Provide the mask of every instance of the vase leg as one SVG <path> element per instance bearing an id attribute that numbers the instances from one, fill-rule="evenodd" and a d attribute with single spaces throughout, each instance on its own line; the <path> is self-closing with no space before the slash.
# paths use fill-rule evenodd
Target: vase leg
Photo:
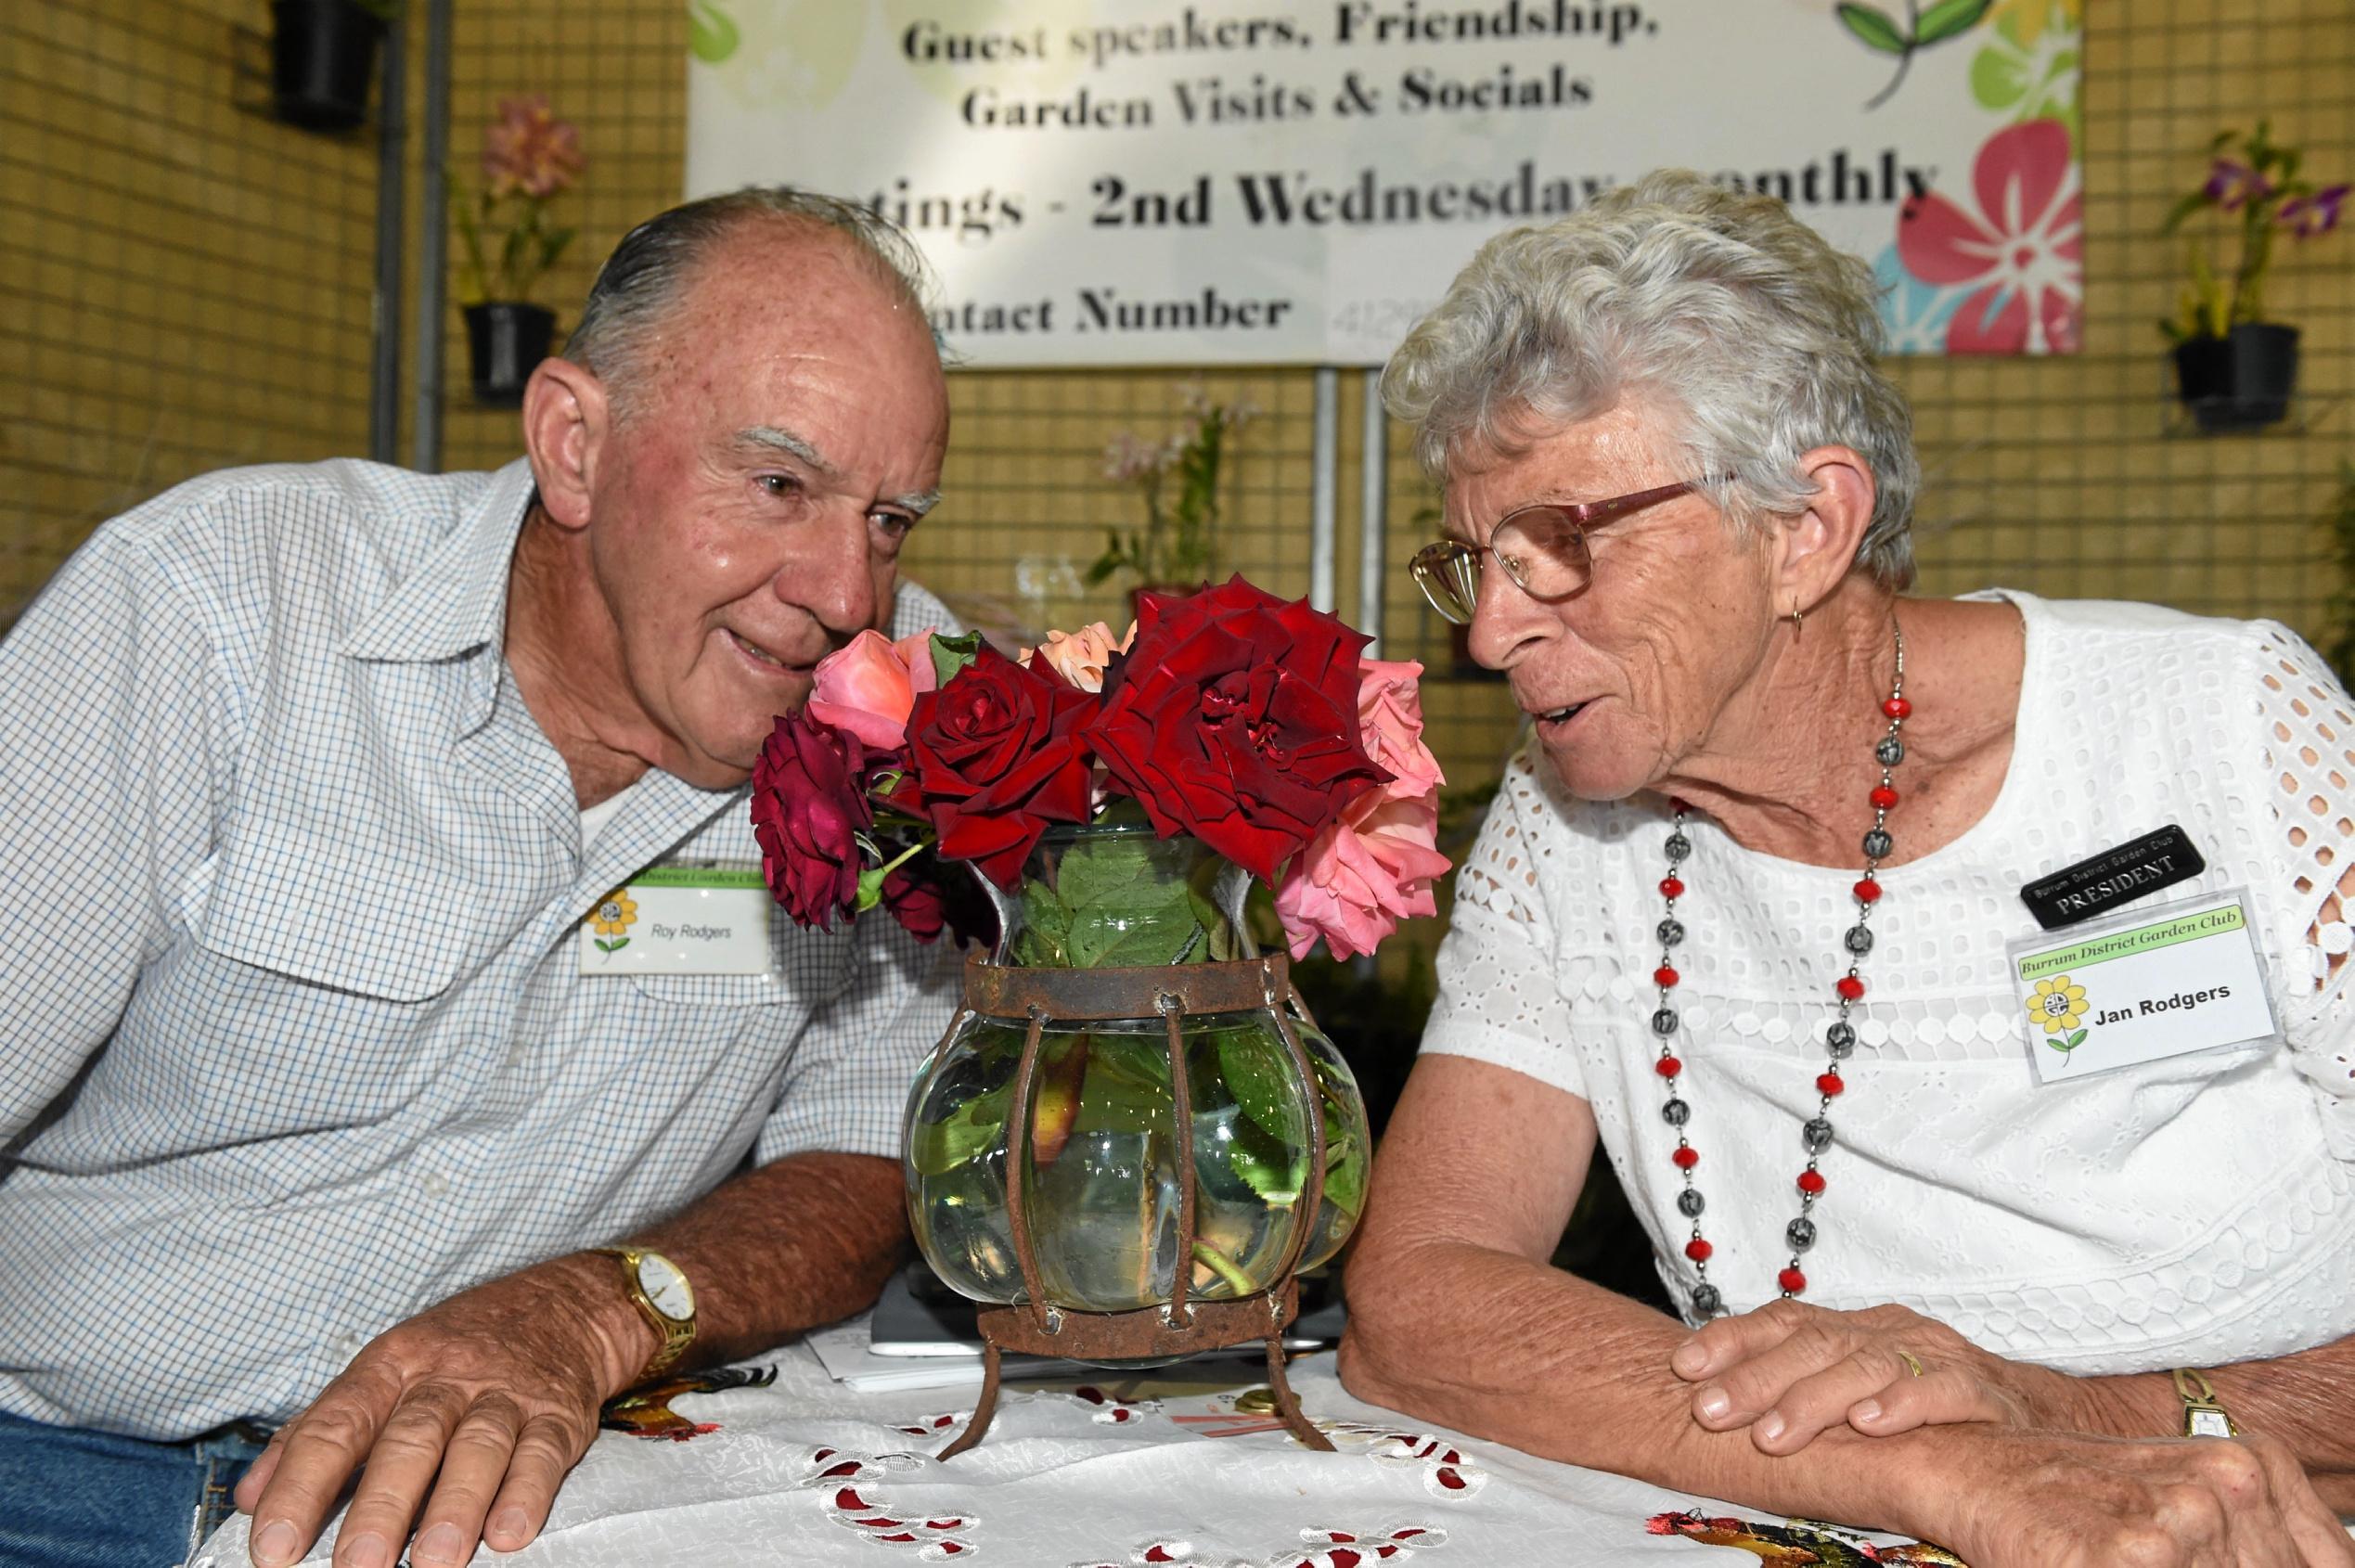
<path id="1" fill-rule="evenodd" d="M 937 1460 L 945 1461 L 972 1447 L 981 1441 L 990 1425 L 998 1391 L 1000 1375 L 1000 1353 L 995 1342 L 984 1340 L 984 1378 L 975 1408 L 964 1431 L 946 1447 L 936 1456 Z"/>
<path id="2" fill-rule="evenodd" d="M 1306 1420 L 1288 1382 L 1280 1331 L 1269 1335 L 1266 1343 L 1269 1387 L 1276 1411 L 1292 1435 L 1305 1446 L 1317 1451 L 1334 1452 L 1334 1446 L 1326 1435 Z"/>

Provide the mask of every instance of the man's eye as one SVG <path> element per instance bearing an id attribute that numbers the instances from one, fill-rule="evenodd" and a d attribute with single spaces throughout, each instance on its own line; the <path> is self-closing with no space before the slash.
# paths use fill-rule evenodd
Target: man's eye
<path id="1" fill-rule="evenodd" d="M 785 497 L 799 494 L 802 487 L 797 479 L 791 475 L 771 473 L 760 475 L 757 482 L 763 490 L 772 497 Z"/>
<path id="2" fill-rule="evenodd" d="M 878 512 L 870 515 L 870 522 L 891 542 L 895 544 L 905 540 L 916 524 L 916 520 L 907 515 L 888 512 Z"/>

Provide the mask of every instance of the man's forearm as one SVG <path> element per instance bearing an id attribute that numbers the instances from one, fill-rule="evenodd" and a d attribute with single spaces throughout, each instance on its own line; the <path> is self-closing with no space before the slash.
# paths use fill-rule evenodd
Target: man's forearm
<path id="1" fill-rule="evenodd" d="M 1458 1243 L 1432 1243 L 1353 1261 L 1350 1330 L 1341 1365 L 1345 1383 L 1358 1396 L 1551 1459 L 1630 1476 L 1698 1497 L 1737 1499 L 1788 1514 L 1912 1532 L 1917 1491 L 1904 1478 L 1923 1472 L 1915 1437 L 1869 1439 L 1841 1428 L 1789 1458 L 1762 1455 L 1744 1432 L 1710 1433 L 1691 1419 L 1691 1389 L 1669 1369 L 1668 1355 L 1688 1330 L 1671 1318 L 1557 1270 L 1507 1253 Z"/>
<path id="2" fill-rule="evenodd" d="M 685 1271 L 697 1294 L 698 1334 L 688 1359 L 707 1365 L 756 1354 L 813 1327 L 834 1321 L 869 1305 L 905 1253 L 907 1239 L 900 1166 L 894 1161 L 854 1154 L 809 1153 L 791 1155 L 731 1179 L 672 1219 L 637 1233 L 634 1240 L 661 1252 Z"/>

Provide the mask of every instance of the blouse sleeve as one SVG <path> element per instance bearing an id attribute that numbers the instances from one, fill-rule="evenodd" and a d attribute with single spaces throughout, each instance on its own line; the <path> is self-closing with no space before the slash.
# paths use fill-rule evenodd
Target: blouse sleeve
<path id="1" fill-rule="evenodd" d="M 1531 760 L 1524 753 L 1510 763 L 1476 841 L 1458 874 L 1449 928 L 1437 954 L 1437 996 L 1420 1047 L 1425 1052 L 1469 1057 L 1517 1071 L 1583 1099 L 1587 1093 L 1572 1045 L 1569 1005 L 1554 983 L 1554 934 L 1537 867 L 1564 830 L 1538 785 Z"/>
<path id="2" fill-rule="evenodd" d="M 2350 978 L 2350 911 L 2355 911 L 2355 705 L 2323 661 L 2296 635 L 2275 623 L 2260 623 L 2257 670 L 2267 797 L 2284 885 L 2275 891 L 2288 913 L 2286 932 L 2297 938 L 2288 951 L 2292 993 L 2284 998 L 2284 1025 L 2297 1069 L 2323 1091 L 2326 1127 L 2332 1149 L 2343 1159 L 2355 1161 L 2355 978 Z"/>

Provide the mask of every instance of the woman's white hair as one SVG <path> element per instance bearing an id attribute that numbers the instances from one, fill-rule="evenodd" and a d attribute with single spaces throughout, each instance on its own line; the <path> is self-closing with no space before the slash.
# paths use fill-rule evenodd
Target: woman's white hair
<path id="1" fill-rule="evenodd" d="M 1488 241 L 1389 361 L 1381 384 L 1389 412 L 1414 427 L 1418 459 L 1436 478 L 1459 454 L 1515 455 L 1550 432 L 1630 402 L 1656 409 L 1693 476 L 1740 531 L 1804 509 L 1814 490 L 1795 468 L 1800 454 L 1821 444 L 1846 445 L 1863 456 L 1877 484 L 1873 512 L 1854 563 L 1889 589 L 1905 587 L 1914 575 L 1911 519 L 1921 479 L 1909 405 L 1873 362 L 1882 342 L 1875 280 L 1864 263 L 1834 248 L 1773 198 L 1722 188 L 1692 171 L 1658 171 L 1548 226 L 1513 229 Z"/>

